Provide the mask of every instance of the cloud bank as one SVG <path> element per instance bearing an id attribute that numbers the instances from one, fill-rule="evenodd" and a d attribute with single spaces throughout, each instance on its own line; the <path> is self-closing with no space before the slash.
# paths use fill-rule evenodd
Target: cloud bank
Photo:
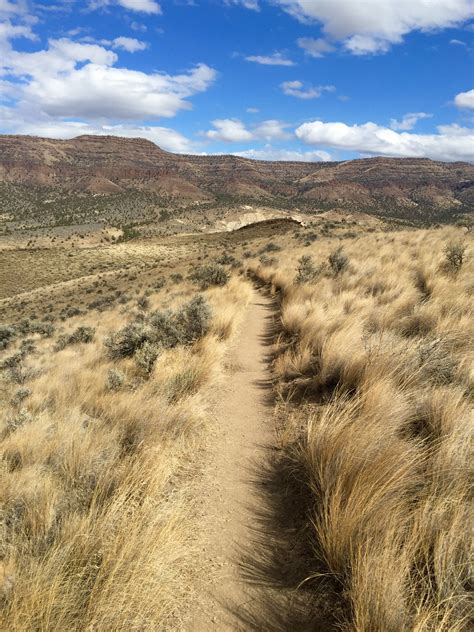
<path id="1" fill-rule="evenodd" d="M 307 23 L 315 22 L 322 24 L 325 38 L 312 41 L 305 37 L 297 42 L 311 54 L 318 56 L 331 51 L 332 42 L 340 42 L 345 50 L 355 55 L 362 55 L 386 52 L 392 45 L 401 43 L 406 35 L 414 31 L 428 32 L 458 26 L 474 17 L 474 4 L 469 0 L 366 0 L 362 2 L 355 0 L 274 0 L 287 12 L 302 22 Z"/>
<path id="2" fill-rule="evenodd" d="M 330 122 L 314 121 L 300 125 L 295 131 L 296 137 L 308 145 L 320 145 L 348 151 L 353 151 L 368 155 L 378 155 L 396 157 L 426 157 L 437 160 L 448 161 L 465 160 L 474 161 L 474 130 L 456 125 L 439 126 L 436 134 L 417 134 L 405 132 L 398 132 L 371 122 L 360 125 L 350 125 L 340 122 Z"/>

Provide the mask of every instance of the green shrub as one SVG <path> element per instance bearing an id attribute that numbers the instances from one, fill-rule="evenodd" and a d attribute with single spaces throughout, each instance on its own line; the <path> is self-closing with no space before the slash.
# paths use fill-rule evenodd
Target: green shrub
<path id="1" fill-rule="evenodd" d="M 112 391 L 118 391 L 122 386 L 125 380 L 125 375 L 119 370 L 114 368 L 108 369 L 106 386 L 107 390 Z"/>
<path id="2" fill-rule="evenodd" d="M 17 413 L 14 417 L 12 417 L 7 420 L 7 432 L 13 432 L 24 425 L 33 421 L 33 416 L 26 410 L 22 409 L 21 411 Z"/>
<path id="3" fill-rule="evenodd" d="M 162 312 L 157 310 L 151 314 L 147 321 L 153 331 L 148 337 L 165 348 L 171 348 L 177 345 L 181 342 L 181 334 L 176 325 L 175 318 L 172 312 Z"/>
<path id="4" fill-rule="evenodd" d="M 158 310 L 143 318 L 142 322 L 134 321 L 118 331 L 107 337 L 104 343 L 108 350 L 110 357 L 115 358 L 130 357 L 136 354 L 146 343 L 157 348 L 173 348 L 181 344 L 190 344 L 207 333 L 210 326 L 212 313 L 204 296 L 196 295 L 178 311 L 174 313 L 170 311 L 166 312 Z M 151 354 L 149 348 L 147 353 Z"/>
<path id="5" fill-rule="evenodd" d="M 238 261 L 234 256 L 227 253 L 223 253 L 216 259 L 216 263 L 222 265 L 234 265 L 239 262 Z"/>
<path id="6" fill-rule="evenodd" d="M 69 337 L 69 344 L 86 343 L 90 343 L 94 338 L 95 333 L 95 329 L 91 327 L 87 326 L 79 326 Z"/>
<path id="7" fill-rule="evenodd" d="M 209 330 L 211 322 L 212 316 L 211 310 L 205 298 L 200 295 L 196 295 L 191 301 L 183 306 L 180 311 L 176 314 L 175 319 L 176 325 L 181 335 L 181 338 L 184 343 L 191 343 L 205 335 Z"/>
<path id="8" fill-rule="evenodd" d="M 159 348 L 157 345 L 153 344 L 146 340 L 143 345 L 139 348 L 135 354 L 134 358 L 137 365 L 141 369 L 148 375 L 152 372 L 154 365 L 159 354 Z"/>
<path id="9" fill-rule="evenodd" d="M 108 350 L 109 355 L 113 358 L 131 357 L 148 338 L 149 334 L 143 323 L 133 322 L 127 325 L 117 332 L 114 333 L 105 339 L 104 344 Z"/>
<path id="10" fill-rule="evenodd" d="M 462 242 L 458 242 L 450 241 L 445 247 L 444 251 L 447 265 L 454 271 L 457 272 L 460 270 L 465 260 L 465 256 L 466 246 Z"/>
<path id="11" fill-rule="evenodd" d="M 27 338 L 21 341 L 20 351 L 25 355 L 34 352 L 36 348 L 35 343 L 32 339 Z"/>
<path id="12" fill-rule="evenodd" d="M 283 249 L 279 245 L 273 242 L 270 242 L 264 246 L 260 251 L 261 254 L 269 252 L 275 252 L 280 251 Z"/>
<path id="13" fill-rule="evenodd" d="M 0 325 L 0 350 L 7 348 L 11 341 L 15 338 L 16 334 L 16 328 L 10 325 Z"/>
<path id="14" fill-rule="evenodd" d="M 223 266 L 215 263 L 211 263 L 197 268 L 190 278 L 199 283 L 202 289 L 205 289 L 211 286 L 225 286 L 229 279 L 229 274 Z"/>
<path id="15" fill-rule="evenodd" d="M 309 283 L 315 279 L 319 271 L 317 267 L 314 265 L 312 257 L 309 255 L 303 255 L 298 261 L 297 273 L 296 278 L 296 283 L 301 284 L 305 283 Z"/>
<path id="16" fill-rule="evenodd" d="M 18 389 L 12 399 L 12 404 L 15 406 L 19 406 L 26 398 L 30 396 L 32 391 L 28 388 L 27 387 L 23 387 L 19 389 Z"/>
<path id="17" fill-rule="evenodd" d="M 22 350 L 20 350 L 5 358 L 0 365 L 0 368 L 5 369 L 11 369 L 17 366 L 21 363 L 24 358 L 25 354 Z"/>
<path id="18" fill-rule="evenodd" d="M 270 257 L 266 254 L 262 254 L 259 258 L 259 261 L 262 265 L 267 266 L 273 266 L 277 265 L 278 261 L 279 260 L 275 257 Z"/>
<path id="19" fill-rule="evenodd" d="M 67 334 L 63 334 L 58 337 L 55 346 L 55 350 L 59 351 L 63 349 L 69 345 L 83 343 L 90 343 L 94 338 L 95 333 L 95 329 L 91 327 L 85 326 L 79 326 L 75 331 L 68 335 Z"/>
<path id="20" fill-rule="evenodd" d="M 330 253 L 328 258 L 328 262 L 334 274 L 338 275 L 343 272 L 348 268 L 349 264 L 349 260 L 343 251 L 342 246 Z"/>
<path id="21" fill-rule="evenodd" d="M 149 309 L 150 303 L 150 302 L 147 296 L 142 296 L 137 300 L 137 304 L 140 308 L 141 309 L 145 311 Z"/>

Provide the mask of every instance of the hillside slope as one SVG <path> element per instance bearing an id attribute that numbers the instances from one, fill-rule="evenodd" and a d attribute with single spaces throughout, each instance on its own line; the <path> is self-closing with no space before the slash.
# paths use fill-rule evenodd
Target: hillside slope
<path id="1" fill-rule="evenodd" d="M 370 158 L 339 162 L 314 163 L 257 161 L 229 155 L 215 156 L 179 155 L 164 151 L 148 140 L 101 136 L 82 136 L 69 140 L 56 140 L 24 136 L 0 136 L 0 183 L 33 188 L 57 189 L 70 193 L 96 195 L 107 195 L 136 191 L 156 194 L 180 201 L 200 201 L 231 198 L 260 199 L 296 206 L 327 209 L 337 207 L 365 210 L 385 215 L 437 219 L 471 210 L 474 206 L 474 165 L 467 163 L 445 163 L 422 159 L 396 158 Z"/>

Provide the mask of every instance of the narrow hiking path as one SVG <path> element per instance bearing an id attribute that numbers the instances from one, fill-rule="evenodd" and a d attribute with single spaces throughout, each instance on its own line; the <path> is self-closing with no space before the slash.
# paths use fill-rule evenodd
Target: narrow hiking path
<path id="1" fill-rule="evenodd" d="M 259 501 L 253 478 L 254 469 L 264 458 L 264 453 L 274 442 L 272 404 L 267 400 L 269 392 L 268 347 L 273 318 L 273 302 L 255 291 L 247 312 L 228 353 L 228 361 L 231 371 L 216 399 L 216 431 L 212 438 L 211 463 L 206 479 L 202 511 L 203 549 L 201 554 L 211 570 L 206 576 L 200 578 L 199 597 L 195 612 L 185 630 L 191 632 L 207 632 L 213 629 L 221 631 L 245 629 L 239 621 L 241 611 L 249 609 L 257 597 L 257 585 L 242 578 L 241 561 L 243 551 L 251 540 L 256 518 L 255 509 Z"/>

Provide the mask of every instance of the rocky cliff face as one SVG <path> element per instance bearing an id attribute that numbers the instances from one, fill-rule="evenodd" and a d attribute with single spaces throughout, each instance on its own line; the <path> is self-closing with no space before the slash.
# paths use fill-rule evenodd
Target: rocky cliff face
<path id="1" fill-rule="evenodd" d="M 164 151 L 148 140 L 100 136 L 81 136 L 71 140 L 56 140 L 22 136 L 0 136 L 0 181 L 29 186 L 45 186 L 75 192 L 112 194 L 134 189 L 162 193 L 182 200 L 203 200 L 223 196 L 271 200 L 286 200 L 289 206 L 309 205 L 322 208 L 345 207 L 390 215 L 430 215 L 433 219 L 438 215 L 468 211 L 474 207 L 474 165 L 466 163 L 444 163 L 422 159 L 375 158 L 323 163 L 277 162 L 256 161 L 233 156 L 205 156 L 177 155 Z"/>

